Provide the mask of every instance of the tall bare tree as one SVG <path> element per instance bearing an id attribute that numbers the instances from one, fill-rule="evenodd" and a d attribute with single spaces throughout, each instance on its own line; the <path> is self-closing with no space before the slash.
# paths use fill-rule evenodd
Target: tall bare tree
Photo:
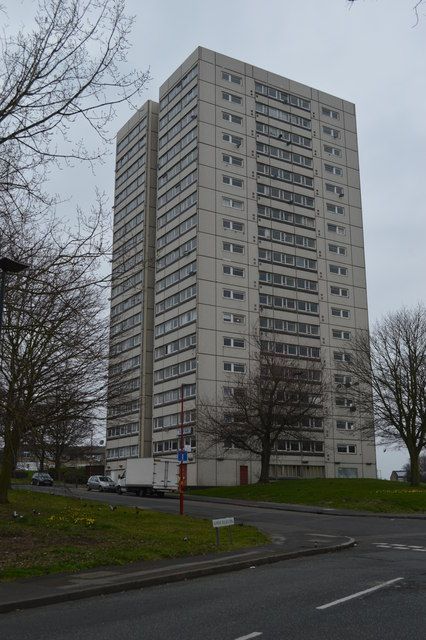
<path id="1" fill-rule="evenodd" d="M 345 369 L 358 382 L 347 390 L 352 395 L 354 404 L 365 409 L 365 415 L 370 415 L 373 406 L 374 423 L 376 434 L 383 443 L 390 444 L 394 443 L 405 445 L 409 454 L 411 469 L 411 484 L 416 485 L 420 482 L 419 457 L 426 444 L 426 309 L 420 305 L 413 309 L 403 309 L 387 315 L 375 325 L 370 335 L 366 332 L 359 333 L 355 338 L 354 348 L 350 361 L 345 363 Z M 365 428 L 371 430 L 372 424 L 365 423 Z"/>
<path id="2" fill-rule="evenodd" d="M 324 409 L 325 385 L 325 377 L 321 361 L 298 358 L 286 353 L 283 345 L 278 339 L 277 335 L 273 334 L 267 340 L 265 336 L 251 338 L 254 347 L 249 370 L 239 373 L 233 374 L 225 388 L 223 403 L 218 406 L 208 398 L 200 400 L 197 409 L 197 431 L 203 434 L 211 444 L 219 444 L 226 448 L 233 447 L 254 455 L 260 459 L 261 467 L 259 483 L 269 483 L 269 469 L 271 456 L 279 440 L 286 438 L 298 440 L 313 439 L 311 426 L 321 424 Z"/>
<path id="3" fill-rule="evenodd" d="M 94 162 L 102 157 L 110 137 L 109 127 L 114 115 L 114 108 L 123 102 L 132 105 L 132 99 L 140 95 L 149 77 L 148 73 L 127 68 L 126 59 L 129 48 L 129 37 L 135 19 L 125 14 L 125 0 L 38 0 L 32 28 L 12 34 L 6 29 L 0 33 L 0 208 L 12 206 L 23 213 L 31 197 L 43 202 L 53 201 L 42 189 L 50 163 L 81 161 Z M 95 133 L 101 148 L 89 149 L 82 139 L 87 128 Z"/>
<path id="4" fill-rule="evenodd" d="M 102 251 L 102 232 L 91 225 L 85 226 L 84 221 L 71 238 L 66 228 L 61 230 L 54 221 L 49 229 L 47 222 L 41 229 L 31 220 L 21 225 L 18 232 L 15 222 L 11 220 L 2 240 L 2 247 L 10 255 L 24 260 L 31 266 L 21 276 L 9 279 L 5 297 L 4 321 L 0 349 L 0 427 L 4 443 L 4 455 L 0 475 L 0 502 L 6 501 L 10 477 L 21 442 L 28 435 L 37 432 L 40 439 L 43 430 L 49 442 L 53 428 L 73 422 L 81 424 L 93 419 L 105 402 L 106 394 L 108 330 L 105 307 L 106 299 L 98 269 Z"/>

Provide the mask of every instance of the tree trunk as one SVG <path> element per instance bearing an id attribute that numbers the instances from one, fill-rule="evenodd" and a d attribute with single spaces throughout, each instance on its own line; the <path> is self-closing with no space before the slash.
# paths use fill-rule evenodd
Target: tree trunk
<path id="1" fill-rule="evenodd" d="M 420 483 L 420 471 L 419 456 L 419 452 L 415 449 L 411 449 L 413 450 L 409 450 L 410 460 L 410 482 L 411 486 L 418 486 Z"/>
<path id="2" fill-rule="evenodd" d="M 43 449 L 39 458 L 39 471 L 44 472 L 45 468 L 44 470 L 45 453 L 44 449 Z"/>
<path id="3" fill-rule="evenodd" d="M 0 470 L 0 504 L 4 504 L 8 503 L 8 492 L 10 488 L 11 478 L 16 462 L 16 456 L 19 446 L 19 430 L 8 424 L 5 429 L 4 442 L 4 452 L 3 461 Z"/>
<path id="4" fill-rule="evenodd" d="M 263 446 L 261 454 L 261 469 L 260 476 L 258 482 L 263 484 L 265 483 L 269 483 L 269 471 L 271 452 L 271 448 L 268 440 L 268 444 Z"/>

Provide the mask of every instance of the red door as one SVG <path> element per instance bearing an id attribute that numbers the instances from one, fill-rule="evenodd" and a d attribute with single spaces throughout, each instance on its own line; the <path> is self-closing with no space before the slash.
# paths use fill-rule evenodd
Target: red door
<path id="1" fill-rule="evenodd" d="M 240 467 L 240 485 L 247 485 L 248 483 L 248 466 L 244 465 L 243 465 L 241 466 Z"/>

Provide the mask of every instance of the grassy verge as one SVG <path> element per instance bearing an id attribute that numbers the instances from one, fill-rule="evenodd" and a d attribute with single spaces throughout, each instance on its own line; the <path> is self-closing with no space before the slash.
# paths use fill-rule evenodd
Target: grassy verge
<path id="1" fill-rule="evenodd" d="M 292 480 L 275 482 L 268 485 L 252 485 L 232 487 L 220 487 L 193 491 L 194 494 L 238 499 L 266 501 L 317 506 L 329 508 L 339 508 L 387 513 L 417 513 L 426 512 L 426 486 L 413 488 L 406 484 L 381 480 L 312 479 L 314 480 Z"/>
<path id="2" fill-rule="evenodd" d="M 72 572 L 100 566 L 126 564 L 135 561 L 195 555 L 259 545 L 267 543 L 267 538 L 253 527 L 237 526 L 233 528 L 233 543 L 229 542 L 226 535 L 219 549 L 215 546 L 215 535 L 210 521 L 140 510 L 136 508 L 119 506 L 113 511 L 107 504 L 21 490 L 10 492 L 10 504 L 0 506 L 0 581 L 67 571 Z M 14 510 L 22 517 L 13 518 Z"/>

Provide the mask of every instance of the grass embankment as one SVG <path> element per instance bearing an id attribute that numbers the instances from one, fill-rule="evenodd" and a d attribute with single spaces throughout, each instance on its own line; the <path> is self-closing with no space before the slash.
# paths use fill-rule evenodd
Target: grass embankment
<path id="1" fill-rule="evenodd" d="M 406 484 L 382 480 L 354 479 L 349 480 L 341 479 L 309 479 L 301 480 L 278 481 L 267 485 L 252 485 L 232 487 L 222 487 L 191 491 L 195 494 L 237 499 L 264 501 L 308 505 L 329 508 L 338 508 L 387 513 L 415 513 L 426 512 L 426 485 L 413 488 Z"/>
<path id="2" fill-rule="evenodd" d="M 267 538 L 253 527 L 233 526 L 233 542 L 229 543 L 227 535 L 221 535 L 221 545 L 218 549 L 215 544 L 215 534 L 210 521 L 140 510 L 134 507 L 118 507 L 112 511 L 107 504 L 21 490 L 10 492 L 10 505 L 0 505 L 0 581 L 67 571 L 72 572 L 95 567 L 110 565 L 121 565 L 140 560 L 152 560 L 202 554 L 259 545 L 267 543 Z M 13 518 L 13 511 L 24 517 Z"/>

